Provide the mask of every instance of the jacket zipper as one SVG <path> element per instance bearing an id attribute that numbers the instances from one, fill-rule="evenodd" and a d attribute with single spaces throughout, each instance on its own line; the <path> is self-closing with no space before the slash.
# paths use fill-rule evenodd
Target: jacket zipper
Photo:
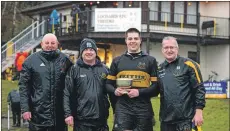
<path id="1" fill-rule="evenodd" d="M 52 80 L 53 89 L 51 89 L 51 91 L 53 98 L 53 104 L 52 102 L 53 105 L 52 110 L 53 108 L 52 114 L 53 112 L 54 120 L 53 118 L 54 124 L 54 128 L 56 125 L 56 109 L 55 111 L 56 107 L 55 109 L 56 105 L 55 102 L 56 104 L 56 95 L 55 80 L 55 68 L 54 64 L 55 66 L 54 62 L 56 61 L 52 61 L 51 64 L 51 70 L 52 78 L 54 78 L 50 80 Z"/>

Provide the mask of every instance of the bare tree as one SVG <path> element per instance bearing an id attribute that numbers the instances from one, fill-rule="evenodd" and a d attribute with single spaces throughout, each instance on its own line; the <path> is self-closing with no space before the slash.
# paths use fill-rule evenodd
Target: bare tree
<path id="1" fill-rule="evenodd" d="M 22 10 L 32 7 L 33 5 L 35 6 L 39 4 L 44 3 L 44 1 L 37 1 L 39 2 L 33 1 L 2 1 L 1 4 L 2 5 L 1 8 L 1 28 L 1 39 L 5 41 L 9 40 L 10 39 L 24 29 L 29 25 L 31 24 L 31 18 L 28 16 L 21 13 Z"/>
<path id="2" fill-rule="evenodd" d="M 4 2 L 4 6 L 3 9 L 1 17 L 2 16 L 3 16 L 5 12 L 7 6 L 7 2 Z"/>
<path id="3" fill-rule="evenodd" d="M 12 38 L 14 36 L 14 32 L 15 28 L 16 20 L 17 6 L 18 2 L 16 1 L 14 4 L 14 10 L 13 21 L 12 34 Z"/>

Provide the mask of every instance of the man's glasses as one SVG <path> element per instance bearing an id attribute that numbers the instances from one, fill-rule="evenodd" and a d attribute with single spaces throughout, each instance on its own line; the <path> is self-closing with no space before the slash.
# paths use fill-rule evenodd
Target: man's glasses
<path id="1" fill-rule="evenodd" d="M 170 50 L 168 49 L 173 50 L 178 48 L 175 46 L 167 46 L 162 48 L 165 50 Z"/>

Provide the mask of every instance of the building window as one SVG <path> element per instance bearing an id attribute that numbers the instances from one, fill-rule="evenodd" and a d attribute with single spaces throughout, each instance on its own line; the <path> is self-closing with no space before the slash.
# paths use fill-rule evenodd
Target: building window
<path id="1" fill-rule="evenodd" d="M 171 20 L 170 21 L 171 17 L 171 13 L 170 15 L 171 11 L 171 2 L 161 2 L 161 12 L 160 10 L 161 14 L 161 21 L 166 21 L 170 22 Z"/>
<path id="2" fill-rule="evenodd" d="M 174 2 L 174 22 L 177 23 L 184 23 L 184 2 Z"/>
<path id="3" fill-rule="evenodd" d="M 150 20 L 152 20 L 157 21 L 158 19 L 158 12 L 159 2 L 157 1 L 153 1 L 155 2 L 149 2 L 148 6 L 150 9 L 150 17 L 149 15 Z"/>
<path id="4" fill-rule="evenodd" d="M 196 24 L 197 20 L 195 19 L 197 19 L 196 14 L 197 16 L 197 6 L 196 2 L 186 2 L 188 3 L 187 6 L 187 24 Z"/>
<path id="5" fill-rule="evenodd" d="M 193 61 L 197 62 L 197 52 L 192 51 L 188 51 L 188 58 L 192 59 Z"/>
<path id="6" fill-rule="evenodd" d="M 152 1 L 148 3 L 148 6 L 150 10 L 150 20 L 159 21 L 165 21 L 175 23 L 180 23 L 182 22 L 186 24 L 196 24 L 197 20 L 197 2 L 184 2 L 180 1 L 170 2 L 166 1 L 160 2 L 156 1 Z"/>

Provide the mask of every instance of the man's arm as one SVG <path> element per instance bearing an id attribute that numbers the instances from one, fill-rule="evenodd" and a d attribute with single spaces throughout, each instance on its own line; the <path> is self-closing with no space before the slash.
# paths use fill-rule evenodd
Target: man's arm
<path id="1" fill-rule="evenodd" d="M 109 72 L 107 77 L 106 84 L 106 89 L 109 94 L 114 94 L 115 90 L 116 81 L 117 77 L 116 79 L 117 72 L 117 69 L 115 60 L 113 60 L 111 64 Z"/>
<path id="2" fill-rule="evenodd" d="M 200 86 L 198 86 L 195 92 L 195 94 L 196 102 L 195 100 L 196 105 L 196 109 L 203 109 L 205 106 L 206 101 L 205 100 L 205 93 L 206 93 L 205 88 L 202 83 Z M 204 82 L 203 81 L 202 77 L 201 72 L 198 66 L 197 65 L 198 74 L 197 74 L 200 78 L 200 83 Z M 197 84 L 199 84 L 198 82 Z"/>
<path id="3" fill-rule="evenodd" d="M 111 64 L 109 72 L 107 77 L 106 84 L 106 88 L 108 95 L 109 93 L 109 98 L 113 111 L 114 114 L 115 112 L 115 105 L 117 101 L 117 95 L 116 97 L 114 93 L 116 89 L 115 87 L 116 83 L 116 82 L 117 67 L 116 66 L 115 60 L 113 60 L 112 64 Z"/>
<path id="4" fill-rule="evenodd" d="M 71 109 L 71 105 L 74 104 L 70 102 L 72 102 L 71 98 L 74 84 L 74 71 L 75 67 L 74 69 L 75 66 L 72 66 L 67 73 L 65 80 L 65 86 L 63 96 L 63 100 L 64 114 L 65 118 L 66 118 L 73 115 Z"/>
<path id="5" fill-rule="evenodd" d="M 64 67 L 63 67 L 66 72 L 70 69 L 71 66 L 72 68 L 73 64 L 69 57 L 67 55 L 66 58 L 65 62 Z"/>
<path id="6" fill-rule="evenodd" d="M 150 73 L 151 71 L 150 77 L 151 83 L 150 87 L 141 89 L 137 89 L 139 90 L 139 94 L 140 96 L 144 96 L 153 97 L 158 95 L 160 91 L 160 89 L 157 85 L 157 63 L 155 58 L 152 63 L 151 62 L 150 67 L 152 67 Z"/>
<path id="7" fill-rule="evenodd" d="M 195 100 L 194 98 L 195 102 L 195 108 L 198 109 L 203 109 L 205 106 L 205 89 L 203 85 L 204 84 L 201 84 L 203 81 L 200 69 L 198 65 L 194 62 L 192 61 L 186 61 L 185 64 L 187 64 L 190 68 L 189 67 L 190 71 L 190 84 L 192 87 L 194 92 Z"/>
<path id="8" fill-rule="evenodd" d="M 19 53 L 16 53 L 16 57 L 14 62 L 15 64 L 15 68 L 17 66 L 17 62 L 19 55 Z"/>
<path id="9" fill-rule="evenodd" d="M 113 112 L 114 115 L 115 113 L 115 106 L 117 101 L 117 97 L 113 94 L 109 94 L 109 100 L 111 104 Z"/>
<path id="10" fill-rule="evenodd" d="M 187 64 L 190 68 L 190 84 L 193 86 L 190 88 L 193 88 L 195 99 L 194 98 L 195 104 L 195 114 L 192 120 L 195 124 L 197 126 L 201 126 L 203 123 L 203 111 L 202 111 L 205 106 L 205 89 L 203 85 L 204 84 L 199 84 L 203 82 L 202 77 L 198 64 L 192 61 L 186 61 L 185 64 Z"/>
<path id="11" fill-rule="evenodd" d="M 22 69 L 20 73 L 20 77 L 18 85 L 19 87 L 20 100 L 21 108 L 22 113 L 26 112 L 30 112 L 29 106 L 29 102 L 30 86 L 29 82 L 30 83 L 32 77 L 30 69 L 29 65 L 30 66 L 28 61 L 25 61 L 22 66 Z"/>

